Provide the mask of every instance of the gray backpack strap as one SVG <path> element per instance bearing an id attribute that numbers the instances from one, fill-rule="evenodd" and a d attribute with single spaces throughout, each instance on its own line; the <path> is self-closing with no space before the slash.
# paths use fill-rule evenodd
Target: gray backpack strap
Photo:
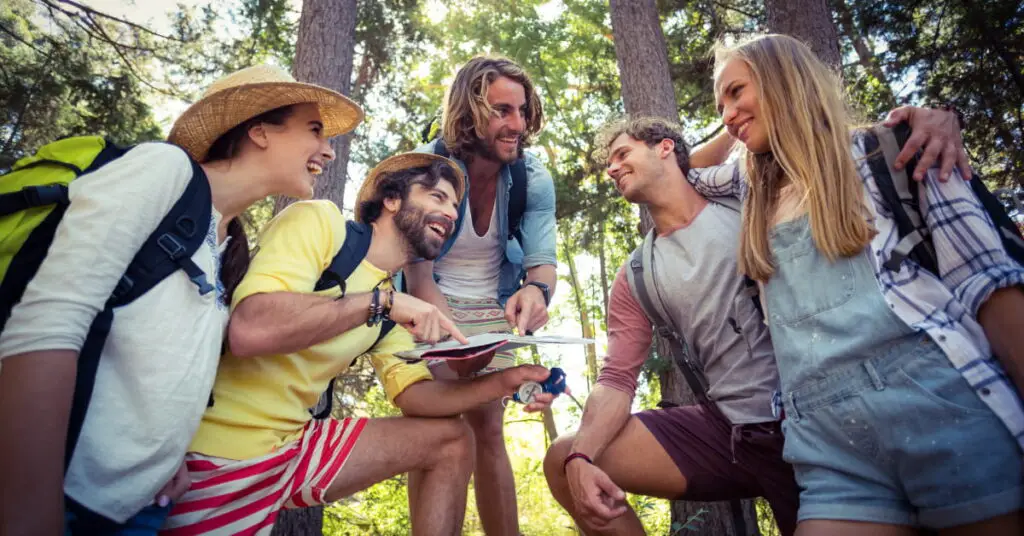
<path id="1" fill-rule="evenodd" d="M 669 342 L 673 360 L 681 370 L 696 398 L 702 403 L 710 403 L 707 393 L 708 386 L 702 370 L 694 362 L 690 357 L 689 347 L 681 333 L 671 323 L 671 318 L 659 294 L 652 298 L 651 288 L 657 294 L 654 278 L 654 261 L 653 254 L 654 232 L 650 231 L 645 238 L 641 247 L 634 251 L 630 258 L 630 269 L 626 271 L 627 278 L 634 295 L 659 335 Z"/>

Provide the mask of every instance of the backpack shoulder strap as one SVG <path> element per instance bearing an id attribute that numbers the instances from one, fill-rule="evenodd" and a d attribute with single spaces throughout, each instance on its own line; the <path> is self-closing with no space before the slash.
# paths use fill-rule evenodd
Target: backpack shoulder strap
<path id="1" fill-rule="evenodd" d="M 520 227 L 522 219 L 526 209 L 527 197 L 527 173 L 525 157 L 517 160 L 510 165 L 511 183 L 508 202 L 508 218 L 509 238 L 515 238 L 521 241 Z"/>
<path id="2" fill-rule="evenodd" d="M 336 286 L 341 286 L 343 296 L 346 290 L 345 281 L 355 270 L 367 254 L 372 238 L 372 227 L 364 223 L 353 221 L 346 221 L 346 235 L 342 246 L 329 265 L 321 275 L 314 288 L 315 292 Z"/>
<path id="3" fill-rule="evenodd" d="M 437 155 L 441 156 L 445 158 L 450 158 L 450 154 L 443 139 L 439 137 L 435 141 L 433 149 L 433 153 Z"/>
<path id="4" fill-rule="evenodd" d="M 691 360 L 689 352 L 690 348 L 682 335 L 673 325 L 661 299 L 652 298 L 650 288 L 655 290 L 653 254 L 654 230 L 647 234 L 642 245 L 630 255 L 629 268 L 626 272 L 631 290 L 655 328 L 657 333 L 669 342 L 673 359 L 681 371 L 694 394 L 701 403 L 711 402 L 707 394 L 708 386 L 702 370 Z"/>
<path id="5" fill-rule="evenodd" d="M 322 420 L 330 417 L 333 409 L 333 395 L 336 378 L 332 378 L 327 387 L 315 406 L 309 409 L 313 419 Z M 382 322 L 381 329 L 375 341 L 367 350 L 368 351 L 381 342 L 396 325 L 393 320 L 387 319 Z"/>
<path id="6" fill-rule="evenodd" d="M 910 160 L 903 169 L 896 169 L 894 164 L 901 146 L 892 129 L 880 126 L 873 126 L 863 134 L 867 161 L 876 185 L 883 200 L 893 216 L 900 239 L 894 248 L 890 257 L 883 262 L 883 266 L 890 271 L 898 271 L 904 259 L 911 257 L 924 268 L 936 274 L 937 262 L 930 241 L 926 240 L 927 236 L 927 229 L 918 210 L 908 211 L 903 200 L 909 200 L 916 208 L 919 198 L 916 184 L 912 184 L 906 170 L 916 165 L 916 159 Z"/>
<path id="7" fill-rule="evenodd" d="M 112 325 L 114 309 L 131 302 L 141 296 L 178 269 L 183 269 L 203 295 L 214 290 L 203 271 L 190 259 L 206 238 L 210 223 L 212 208 L 210 188 L 205 174 L 197 162 L 192 161 L 193 174 L 184 192 L 143 245 L 130 263 L 104 308 L 93 320 L 78 358 L 76 380 L 69 420 L 65 454 L 65 471 L 69 464 L 80 434 L 91 398 L 102 350 Z M 117 157 L 113 152 L 108 152 L 102 164 L 89 166 L 88 172 Z M 120 154 L 128 151 L 122 147 Z"/>

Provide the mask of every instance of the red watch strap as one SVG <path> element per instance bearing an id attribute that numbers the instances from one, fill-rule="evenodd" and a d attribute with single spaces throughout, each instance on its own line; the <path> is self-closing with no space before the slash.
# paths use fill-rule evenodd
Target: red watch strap
<path id="1" fill-rule="evenodd" d="M 593 465 L 593 461 L 590 457 L 583 453 L 577 452 L 573 452 L 566 457 L 563 462 L 563 473 L 565 473 L 568 463 L 573 460 L 578 458 L 584 460 L 589 464 Z"/>

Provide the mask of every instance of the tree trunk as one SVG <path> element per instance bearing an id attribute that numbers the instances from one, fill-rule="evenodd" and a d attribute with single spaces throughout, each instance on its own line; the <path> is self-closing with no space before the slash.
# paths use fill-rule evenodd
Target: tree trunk
<path id="1" fill-rule="evenodd" d="M 304 0 L 300 17 L 293 74 L 298 81 L 312 83 L 336 90 L 349 96 L 355 44 L 355 31 L 358 11 L 356 0 Z M 337 136 L 329 142 L 336 153 L 336 159 L 326 167 L 323 174 L 317 180 L 314 189 L 314 196 L 319 199 L 328 199 L 342 207 L 347 174 L 351 135 Z M 322 534 L 323 518 L 323 507 L 280 511 L 272 532 L 272 536 L 309 536 Z M 294 200 L 280 197 L 275 202 L 275 214 Z"/>
<path id="2" fill-rule="evenodd" d="M 655 0 L 610 0 L 611 19 L 624 105 L 627 113 L 653 115 L 678 122 L 678 107 L 669 70 L 667 49 L 658 14 Z M 681 525 L 692 519 L 691 525 L 697 534 L 735 535 L 729 504 L 725 502 L 707 503 L 692 501 L 672 501 L 672 521 Z M 660 376 L 663 402 L 680 405 L 696 403 L 695 397 L 677 367 L 671 366 Z M 759 534 L 752 500 L 744 502 L 746 534 Z M 653 227 L 649 211 L 641 204 L 641 230 L 645 233 Z M 659 337 L 656 342 L 660 356 L 670 356 L 667 343 Z"/>
<path id="3" fill-rule="evenodd" d="M 568 241 L 563 241 L 564 253 L 570 272 L 570 282 L 579 315 L 579 320 L 581 327 L 581 337 L 586 338 L 593 338 L 594 334 L 584 298 L 582 287 L 580 283 L 573 253 L 570 249 Z M 585 345 L 585 352 L 587 367 L 587 374 L 588 390 L 593 388 L 598 372 L 596 353 L 596 347 L 594 343 Z"/>
<path id="4" fill-rule="evenodd" d="M 765 0 L 768 28 L 770 32 L 790 35 L 805 42 L 820 59 L 838 71 L 841 65 L 841 58 L 836 30 L 828 0 Z"/>
<path id="5" fill-rule="evenodd" d="M 270 536 L 321 536 L 323 532 L 323 506 L 295 509 L 285 509 L 280 511 Z"/>
<path id="6" fill-rule="evenodd" d="M 293 74 L 298 81 L 316 84 L 335 90 L 347 96 L 350 94 L 355 44 L 355 32 L 358 12 L 356 0 L 304 0 L 300 17 Z M 333 200 L 340 208 L 343 204 L 352 134 L 332 138 L 330 143 L 336 154 L 336 159 L 326 166 L 322 175 L 318 177 L 314 189 L 314 198 Z M 282 197 L 275 201 L 275 214 L 295 200 Z"/>
<path id="7" fill-rule="evenodd" d="M 850 41 L 858 57 L 861 67 L 882 86 L 883 90 L 878 94 L 882 101 L 881 106 L 890 109 L 896 107 L 896 101 L 886 76 L 879 64 L 871 42 L 867 36 L 867 32 L 863 32 L 856 24 L 852 11 L 844 0 L 832 0 L 831 4 L 835 10 L 837 17 L 837 25 L 842 34 Z"/>

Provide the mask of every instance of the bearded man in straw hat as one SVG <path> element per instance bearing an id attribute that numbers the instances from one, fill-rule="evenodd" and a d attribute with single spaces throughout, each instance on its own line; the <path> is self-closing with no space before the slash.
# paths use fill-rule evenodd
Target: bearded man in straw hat
<path id="1" fill-rule="evenodd" d="M 416 150 L 451 156 L 467 174 L 467 194 L 461 204 L 454 234 L 447 240 L 438 259 L 414 263 L 406 271 L 410 292 L 439 307 L 468 335 L 486 332 L 507 332 L 516 327 L 521 335 L 540 328 L 548 321 L 547 309 L 557 280 L 556 261 L 555 193 L 552 178 L 540 161 L 523 150 L 542 127 L 542 105 L 530 79 L 522 67 L 505 57 L 474 57 L 460 69 L 444 100 L 442 137 Z M 483 527 L 487 535 L 518 534 L 515 482 L 503 437 L 503 405 L 490 402 L 465 413 L 476 441 L 475 490 Z M 493 358 L 438 366 L 435 372 L 439 377 L 471 376 L 492 372 L 515 364 L 513 355 L 504 351 Z"/>
<path id="2" fill-rule="evenodd" d="M 165 526 L 167 534 L 269 532 L 279 509 L 330 503 L 397 474 L 409 473 L 410 514 L 414 534 L 453 534 L 461 529 L 474 448 L 468 427 L 454 415 L 511 394 L 522 382 L 545 380 L 550 371 L 537 365 L 518 366 L 473 382 L 434 380 L 423 362 L 407 363 L 393 354 L 415 347 L 413 337 L 434 342 L 446 333 L 465 342 L 459 330 L 435 306 L 393 289 L 391 278 L 413 258 L 434 259 L 453 230 L 457 207 L 465 189 L 462 172 L 454 163 L 437 155 L 408 153 L 389 158 L 372 170 L 357 196 L 356 225 L 348 225 L 337 206 L 326 200 L 298 202 L 285 209 L 267 226 L 248 273 L 234 295 L 234 311 L 229 329 L 230 353 L 222 358 L 213 393 L 214 405 L 207 410 L 187 458 L 193 488 L 177 504 Z M 332 378 L 342 373 L 361 355 L 368 356 L 389 398 L 406 416 L 376 419 L 358 418 L 314 420 L 307 411 Z M 346 233 L 369 232 L 372 239 L 365 257 L 345 282 L 314 292 L 316 282 L 345 242 Z M 541 410 L 553 400 L 547 394 L 526 409 Z M 398 325 L 381 338 L 382 321 L 388 318 Z"/>

